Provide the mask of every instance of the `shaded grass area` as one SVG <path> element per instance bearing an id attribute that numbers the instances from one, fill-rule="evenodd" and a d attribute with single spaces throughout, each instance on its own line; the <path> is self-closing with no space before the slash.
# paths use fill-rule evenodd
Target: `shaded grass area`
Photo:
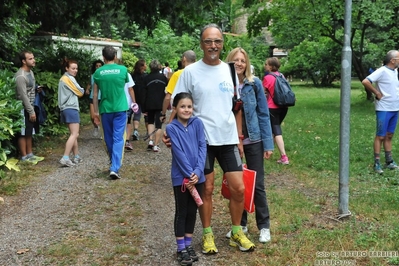
<path id="1" fill-rule="evenodd" d="M 384 175 L 378 175 L 373 172 L 373 142 L 375 131 L 375 120 L 374 105 L 365 100 L 365 95 L 356 82 L 351 92 L 350 129 L 349 209 L 353 215 L 343 219 L 337 219 L 339 200 L 340 88 L 317 89 L 306 86 L 293 86 L 297 96 L 297 105 L 290 109 L 283 125 L 283 133 L 290 165 L 284 166 L 275 164 L 280 154 L 276 150 L 272 159 L 265 162 L 267 195 L 271 214 L 271 225 L 272 241 L 264 245 L 257 243 L 258 235 L 254 215 L 249 216 L 250 237 L 258 246 L 253 254 L 246 254 L 232 250 L 219 253 L 215 265 L 320 265 L 324 263 L 347 265 L 399 265 L 398 253 L 377 253 L 381 256 L 373 256 L 372 251 L 399 251 L 399 222 L 397 218 L 399 171 L 385 170 Z M 123 171 L 136 173 L 130 178 L 124 178 L 122 182 L 108 183 L 95 189 L 95 202 L 91 205 L 78 206 L 78 213 L 73 221 L 67 225 L 70 229 L 63 239 L 42 251 L 50 265 L 139 265 L 143 259 L 140 247 L 143 237 L 140 224 L 135 223 L 136 218 L 146 215 L 138 206 L 141 196 L 140 192 L 143 187 L 151 184 L 150 175 L 155 171 L 170 171 L 163 169 L 154 169 L 145 164 L 139 164 L 132 166 L 124 166 Z M 222 172 L 217 167 L 214 196 L 214 212 L 212 220 L 214 232 L 229 226 L 228 201 L 221 198 L 220 191 Z M 95 227 L 85 228 L 84 221 L 94 219 L 100 221 Z M 107 172 L 100 169 L 89 178 L 106 178 Z M 394 158 L 397 158 L 397 142 L 394 137 L 393 150 Z M 31 181 L 27 178 L 25 182 L 16 187 L 24 186 Z M 217 238 L 222 238 L 225 232 L 219 232 Z M 53 148 L 60 144 L 51 144 Z M 32 171 L 33 167 L 25 170 Z"/>

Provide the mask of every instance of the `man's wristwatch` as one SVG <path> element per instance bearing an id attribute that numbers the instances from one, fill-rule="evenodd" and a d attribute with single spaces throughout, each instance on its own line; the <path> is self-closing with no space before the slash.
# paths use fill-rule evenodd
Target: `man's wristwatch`
<path id="1" fill-rule="evenodd" d="M 163 114 L 161 110 L 160 115 L 161 117 L 165 117 L 166 115 L 167 114 Z"/>

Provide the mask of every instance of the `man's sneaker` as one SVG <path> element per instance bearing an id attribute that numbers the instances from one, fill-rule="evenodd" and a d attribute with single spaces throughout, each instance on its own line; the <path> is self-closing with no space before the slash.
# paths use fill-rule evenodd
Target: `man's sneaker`
<path id="1" fill-rule="evenodd" d="M 97 127 L 96 126 L 93 130 L 93 134 L 92 132 L 93 136 L 93 137 L 97 138 L 99 135 L 99 128 Z"/>
<path id="2" fill-rule="evenodd" d="M 271 240 L 270 229 L 264 228 L 260 230 L 259 242 L 264 243 L 269 242 Z"/>
<path id="3" fill-rule="evenodd" d="M 376 163 L 374 166 L 374 171 L 379 174 L 382 174 L 383 172 L 382 168 L 380 164 L 381 163 Z"/>
<path id="4" fill-rule="evenodd" d="M 153 146 L 153 151 L 155 152 L 159 152 L 160 150 L 159 146 L 158 145 L 154 145 L 156 146 Z"/>
<path id="5" fill-rule="evenodd" d="M 278 162 L 277 163 L 285 165 L 288 165 L 289 164 L 289 160 L 287 156 L 286 155 L 282 155 L 280 159 L 276 161 Z"/>
<path id="6" fill-rule="evenodd" d="M 186 247 L 187 252 L 192 260 L 193 262 L 198 261 L 199 258 L 198 257 L 195 252 L 194 248 L 191 246 L 187 246 L 189 247 Z"/>
<path id="7" fill-rule="evenodd" d="M 139 140 L 139 134 L 137 130 L 134 130 L 133 135 L 133 141 L 135 141 Z"/>
<path id="8" fill-rule="evenodd" d="M 126 142 L 125 145 L 125 150 L 130 151 L 134 150 L 133 149 L 132 144 L 131 146 L 130 142 Z"/>
<path id="9" fill-rule="evenodd" d="M 83 162 L 83 159 L 80 157 L 74 157 L 73 159 L 73 163 L 78 164 Z"/>
<path id="10" fill-rule="evenodd" d="M 153 140 L 151 140 L 148 142 L 147 151 L 151 151 L 153 148 L 154 144 Z"/>
<path id="11" fill-rule="evenodd" d="M 74 164 L 70 159 L 67 159 L 61 158 L 59 162 L 64 166 L 70 167 L 75 166 L 75 162 Z"/>
<path id="12" fill-rule="evenodd" d="M 181 266 L 182 265 L 192 265 L 193 261 L 187 251 L 187 250 L 184 249 L 184 250 L 177 252 L 177 259 Z"/>
<path id="13" fill-rule="evenodd" d="M 398 168 L 397 164 L 393 161 L 389 163 L 386 163 L 386 168 L 389 169 L 393 170 Z"/>
<path id="14" fill-rule="evenodd" d="M 119 179 L 121 179 L 120 175 L 117 173 L 113 171 L 110 171 L 110 173 L 109 177 L 114 180 Z"/>
<path id="15" fill-rule="evenodd" d="M 202 238 L 202 253 L 205 254 L 214 254 L 218 253 L 218 249 L 217 249 L 214 241 L 214 237 L 213 233 L 206 233 L 208 234 L 204 234 Z"/>
<path id="16" fill-rule="evenodd" d="M 239 247 L 240 250 L 244 252 L 249 252 L 254 251 L 255 247 L 255 246 L 245 235 L 242 230 L 241 230 L 236 233 L 237 234 L 232 234 L 229 245 L 233 247 Z"/>
<path id="17" fill-rule="evenodd" d="M 244 234 L 247 234 L 248 233 L 248 229 L 247 226 L 242 226 L 242 230 Z M 231 235 L 231 230 L 226 234 L 226 238 L 230 239 Z"/>

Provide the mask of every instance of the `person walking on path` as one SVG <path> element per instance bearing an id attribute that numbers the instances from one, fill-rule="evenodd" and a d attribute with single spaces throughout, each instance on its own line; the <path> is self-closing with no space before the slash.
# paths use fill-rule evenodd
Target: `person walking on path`
<path id="1" fill-rule="evenodd" d="M 160 64 L 158 60 L 152 60 L 150 64 L 151 73 L 147 75 L 144 79 L 146 85 L 143 94 L 143 106 L 142 104 L 143 111 L 147 113 L 147 123 L 148 121 L 147 130 L 148 134 L 150 134 L 147 149 L 149 151 L 158 152 L 160 151 L 159 144 L 162 137 L 162 124 L 161 120 L 160 120 L 163 102 L 165 95 L 165 89 L 168 82 L 166 78 L 163 74 L 159 73 Z"/>
<path id="2" fill-rule="evenodd" d="M 188 50 L 183 53 L 181 63 L 182 61 L 182 69 L 180 69 L 173 73 L 173 74 L 170 79 L 166 88 L 166 91 L 163 103 L 163 106 L 161 114 L 161 122 L 165 122 L 166 115 L 166 111 L 168 107 L 170 104 L 171 99 L 171 95 L 172 95 L 178 80 L 181 74 L 185 67 L 195 62 L 196 60 L 196 56 L 195 52 L 191 50 Z M 168 122 L 170 122 L 173 120 L 174 116 L 173 110 Z"/>
<path id="3" fill-rule="evenodd" d="M 40 129 L 39 121 L 35 111 L 34 104 L 36 93 L 41 93 L 42 87 L 36 85 L 34 74 L 32 70 L 36 62 L 32 52 L 25 50 L 19 54 L 19 58 L 22 65 L 15 75 L 16 91 L 17 99 L 22 101 L 23 108 L 22 112 L 23 120 L 23 125 L 20 132 L 18 134 L 18 146 L 22 162 L 29 162 L 36 165 L 39 162 L 44 160 L 44 157 L 33 155 L 33 135 L 39 133 Z"/>
<path id="4" fill-rule="evenodd" d="M 399 85 L 397 69 L 399 66 L 399 51 L 395 50 L 392 50 L 388 52 L 384 61 L 385 65 L 377 69 L 362 81 L 363 86 L 369 91 L 375 95 L 376 126 L 377 125 L 375 138 L 374 139 L 374 171 L 382 175 L 383 171 L 381 164 L 380 159 L 381 146 L 383 146 L 385 151 L 385 167 L 388 169 L 397 169 L 398 167 L 393 159 L 392 152 L 392 139 L 397 125 L 399 105 Z"/>
<path id="5" fill-rule="evenodd" d="M 256 223 L 260 232 L 259 237 L 259 242 L 264 243 L 271 240 L 270 233 L 270 218 L 266 195 L 265 186 L 264 159 L 269 159 L 273 152 L 274 148 L 273 138 L 271 128 L 270 117 L 265 95 L 263 89 L 262 82 L 252 74 L 250 60 L 246 51 L 241 48 L 234 48 L 228 55 L 225 61 L 234 63 L 239 82 L 239 87 L 238 87 L 243 104 L 242 121 L 242 137 L 244 152 L 247 168 L 256 171 L 255 191 L 254 198 Z M 248 230 L 247 225 L 247 213 L 244 209 L 241 220 L 241 225 L 245 234 Z M 225 237 L 231 238 L 231 230 Z"/>
<path id="6" fill-rule="evenodd" d="M 87 87 L 86 90 L 86 94 L 89 94 L 89 104 L 91 121 L 93 125 L 93 137 L 97 138 L 100 134 L 99 132 L 100 128 L 94 122 L 94 116 L 93 97 L 93 83 L 94 85 L 93 75 L 98 68 L 104 65 L 104 62 L 101 60 L 97 60 L 92 63 L 92 69 L 91 67 L 92 74 L 90 77 L 90 83 Z M 100 104 L 101 96 L 101 92 L 99 92 L 98 95 L 98 100 Z"/>
<path id="7" fill-rule="evenodd" d="M 100 122 L 99 112 L 101 115 L 101 121 L 104 134 L 104 138 L 111 164 L 110 167 L 110 173 L 109 175 L 111 179 L 120 179 L 119 170 L 122 164 L 124 150 L 125 138 L 124 140 L 127 117 L 128 104 L 124 89 L 125 84 L 129 82 L 127 67 L 115 63 L 117 51 L 111 46 L 105 46 L 102 51 L 105 63 L 103 67 L 98 68 L 94 74 L 94 89 L 93 93 L 94 121 L 99 126 Z M 100 89 L 101 91 L 101 104 L 99 110 L 98 101 L 98 94 Z"/>
<path id="8" fill-rule="evenodd" d="M 70 135 L 65 145 L 64 155 L 59 161 L 62 165 L 70 167 L 83 161 L 79 155 L 78 144 L 77 138 L 78 140 L 80 126 L 79 107 L 79 99 L 77 98 L 84 96 L 84 90 L 77 82 L 75 78 L 78 71 L 78 63 L 74 60 L 67 60 L 65 63 L 65 73 L 60 79 L 58 87 L 58 106 L 61 112 L 61 122 L 67 123 Z M 72 162 L 69 156 L 72 150 L 74 156 Z"/>
<path id="9" fill-rule="evenodd" d="M 199 208 L 203 229 L 202 250 L 203 254 L 216 254 L 218 250 L 214 242 L 214 235 L 211 227 L 212 205 L 212 198 L 214 187 L 214 164 L 216 158 L 226 176 L 229 185 L 231 194 L 229 206 L 232 225 L 232 235 L 230 239 L 230 246 L 237 247 L 242 251 L 253 251 L 255 246 L 243 233 L 240 223 L 244 207 L 244 185 L 242 177 L 242 164 L 240 156 L 242 152 L 242 145 L 238 137 L 236 118 L 240 119 L 240 113 L 236 117 L 233 111 L 232 101 L 234 94 L 233 78 L 231 74 L 229 65 L 219 59 L 223 46 L 223 32 L 217 24 L 209 24 L 202 29 L 200 35 L 200 46 L 204 53 L 202 59 L 186 67 L 180 76 L 173 94 L 172 99 L 180 92 L 189 92 L 194 98 L 194 115 L 200 118 L 204 124 L 205 133 L 207 144 L 207 157 L 204 171 L 206 178 L 204 191 L 201 196 L 204 204 Z"/>
<path id="10" fill-rule="evenodd" d="M 205 180 L 204 172 L 206 153 L 206 145 L 203 124 L 199 118 L 192 116 L 193 108 L 193 101 L 192 96 L 188 93 L 180 93 L 174 98 L 173 105 L 173 109 L 176 113 L 176 118 L 171 121 L 166 127 L 166 134 L 170 137 L 172 145 L 172 163 L 171 172 L 173 188 L 175 200 L 175 213 L 174 226 L 177 248 L 177 258 L 181 265 L 190 265 L 194 261 L 198 261 L 198 257 L 191 243 L 196 222 L 197 204 L 193 197 L 189 191 L 191 186 L 195 186 L 196 190 L 201 194 Z"/>
<path id="11" fill-rule="evenodd" d="M 286 154 L 284 141 L 283 139 L 281 125 L 286 116 L 288 111 L 288 107 L 282 107 L 275 104 L 273 100 L 276 78 L 270 74 L 266 74 L 263 79 L 263 87 L 265 88 L 267 96 L 267 101 L 269 109 L 272 129 L 272 132 L 274 137 L 274 141 L 276 144 L 281 156 L 277 163 L 285 165 L 289 165 L 289 160 Z M 271 57 L 266 60 L 265 67 L 265 71 L 268 73 L 272 73 L 276 75 L 283 75 L 278 71 L 281 65 L 279 61 L 276 57 Z"/>

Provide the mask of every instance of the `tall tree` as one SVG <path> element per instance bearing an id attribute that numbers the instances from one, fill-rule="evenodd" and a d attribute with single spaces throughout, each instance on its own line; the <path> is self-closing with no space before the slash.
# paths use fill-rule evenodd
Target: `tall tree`
<path id="1" fill-rule="evenodd" d="M 269 12 L 272 22 L 268 28 L 279 47 L 287 49 L 291 49 L 306 39 L 317 41 L 320 36 L 327 37 L 342 47 L 343 43 L 344 25 L 344 6 L 342 0 L 272 0 Z M 353 0 L 352 9 L 352 34 L 350 37 L 351 41 L 353 69 L 359 80 L 363 80 L 368 74 L 368 70 L 371 66 L 375 67 L 380 65 L 383 60 L 386 53 L 392 49 L 396 49 L 399 38 L 399 22 L 397 18 L 399 14 L 399 2 L 388 0 Z M 367 92 L 367 98 L 371 99 L 372 95 Z M 264 21 L 264 26 L 268 25 L 269 21 Z"/>

